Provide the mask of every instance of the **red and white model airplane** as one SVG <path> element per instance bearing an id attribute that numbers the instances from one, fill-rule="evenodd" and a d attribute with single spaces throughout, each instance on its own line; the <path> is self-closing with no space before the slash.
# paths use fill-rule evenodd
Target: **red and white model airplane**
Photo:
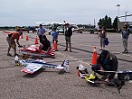
<path id="1" fill-rule="evenodd" d="M 55 57 L 55 53 L 53 52 L 55 52 L 52 48 L 50 49 L 46 52 L 42 50 L 41 51 L 37 45 L 30 45 L 29 47 L 25 48 L 20 48 L 20 53 L 24 55 L 35 56 L 45 57 L 46 56 Z"/>

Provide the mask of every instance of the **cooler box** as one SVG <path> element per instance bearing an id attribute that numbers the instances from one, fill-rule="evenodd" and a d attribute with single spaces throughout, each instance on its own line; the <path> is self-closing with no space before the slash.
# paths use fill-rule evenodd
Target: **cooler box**
<path id="1" fill-rule="evenodd" d="M 121 80 L 132 80 L 132 71 L 120 71 L 116 74 L 118 75 L 118 79 Z"/>

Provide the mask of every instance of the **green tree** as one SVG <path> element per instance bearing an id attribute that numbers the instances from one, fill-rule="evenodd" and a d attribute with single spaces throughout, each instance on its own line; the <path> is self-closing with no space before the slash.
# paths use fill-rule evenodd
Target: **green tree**
<path id="1" fill-rule="evenodd" d="M 100 21 L 98 23 L 99 27 L 105 26 L 107 28 L 112 28 L 112 25 L 111 18 L 106 15 L 104 18 L 98 20 Z"/>
<path id="2" fill-rule="evenodd" d="M 113 24 L 113 28 L 117 30 L 117 28 L 118 24 L 116 24 L 120 21 L 119 20 L 117 16 L 114 20 Z"/>

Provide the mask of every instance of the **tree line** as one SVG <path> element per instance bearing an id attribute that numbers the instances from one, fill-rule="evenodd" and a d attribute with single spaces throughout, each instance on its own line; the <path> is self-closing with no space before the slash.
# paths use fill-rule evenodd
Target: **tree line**
<path id="1" fill-rule="evenodd" d="M 98 25 L 101 30 L 102 26 L 104 26 L 108 29 L 112 29 L 117 30 L 117 22 L 119 22 L 119 21 L 118 17 L 115 18 L 112 24 L 112 19 L 106 15 L 104 18 L 100 18 L 98 24 Z M 92 25 L 88 24 L 90 25 L 82 24 L 78 24 L 76 25 L 80 27 L 91 28 L 95 28 L 95 25 Z M 7 26 L 3 26 L 5 27 L 0 27 L 0 30 L 7 29 L 15 29 L 15 27 Z"/>
<path id="2" fill-rule="evenodd" d="M 104 18 L 100 18 L 98 24 L 98 25 L 100 29 L 103 25 L 104 26 L 108 29 L 112 29 L 117 30 L 117 24 L 119 21 L 120 20 L 116 17 L 113 22 L 112 24 L 112 19 L 106 15 Z"/>

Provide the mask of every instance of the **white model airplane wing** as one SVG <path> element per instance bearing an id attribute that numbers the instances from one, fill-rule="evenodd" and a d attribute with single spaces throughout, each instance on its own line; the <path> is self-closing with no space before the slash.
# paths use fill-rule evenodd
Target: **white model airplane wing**
<path id="1" fill-rule="evenodd" d="M 40 64 L 30 63 L 32 64 L 27 64 L 27 66 L 23 69 L 20 71 L 23 72 L 27 73 L 32 74 L 42 68 L 43 66 L 44 65 Z"/>
<path id="2" fill-rule="evenodd" d="M 36 51 L 36 49 L 34 48 L 28 47 L 27 49 L 32 51 Z"/>

